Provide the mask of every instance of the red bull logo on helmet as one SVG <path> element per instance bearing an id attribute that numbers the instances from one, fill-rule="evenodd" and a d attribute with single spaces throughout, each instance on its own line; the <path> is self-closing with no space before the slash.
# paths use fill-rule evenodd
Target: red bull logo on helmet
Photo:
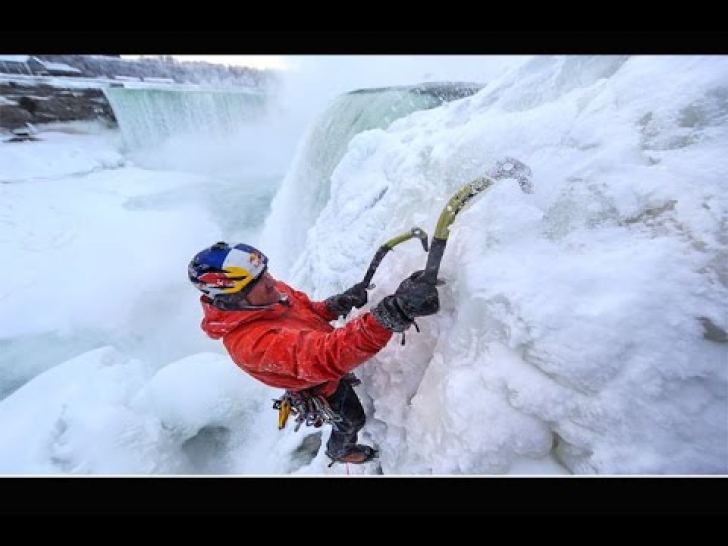
<path id="1" fill-rule="evenodd" d="M 217 287 L 221 287 L 230 288 L 236 286 L 236 281 L 228 277 L 227 273 L 221 272 L 208 272 L 198 277 L 200 281 L 208 285 Z"/>

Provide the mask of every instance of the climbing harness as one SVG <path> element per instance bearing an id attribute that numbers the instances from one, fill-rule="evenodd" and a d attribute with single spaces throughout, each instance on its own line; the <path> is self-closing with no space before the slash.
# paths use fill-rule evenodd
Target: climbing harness
<path id="1" fill-rule="evenodd" d="M 279 399 L 274 399 L 273 408 L 279 411 L 278 426 L 279 430 L 285 427 L 290 414 L 296 416 L 294 432 L 298 431 L 302 424 L 319 428 L 326 422 L 334 426 L 343 420 L 341 416 L 333 410 L 324 396 L 312 394 L 308 389 L 301 391 L 286 391 Z"/>

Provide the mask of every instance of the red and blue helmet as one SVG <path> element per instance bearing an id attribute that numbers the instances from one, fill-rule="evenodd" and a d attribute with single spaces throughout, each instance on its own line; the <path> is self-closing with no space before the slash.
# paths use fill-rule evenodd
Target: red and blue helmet
<path id="1" fill-rule="evenodd" d="M 262 252 L 251 246 L 242 243 L 231 246 L 224 242 L 220 242 L 200 252 L 194 256 L 188 267 L 188 275 L 190 280 L 200 291 L 213 298 L 218 295 L 239 293 L 251 290 L 255 283 L 265 272 L 267 268 L 268 259 Z"/>

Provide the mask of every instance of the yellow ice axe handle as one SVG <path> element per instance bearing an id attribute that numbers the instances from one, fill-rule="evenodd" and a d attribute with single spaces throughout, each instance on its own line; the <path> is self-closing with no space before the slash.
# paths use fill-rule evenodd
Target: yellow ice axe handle
<path id="1" fill-rule="evenodd" d="M 389 240 L 378 249 L 368 269 L 362 282 L 365 288 L 369 288 L 370 284 L 375 272 L 385 255 L 396 246 L 414 237 L 418 238 L 421 242 L 424 250 L 428 252 L 428 236 L 420 227 L 415 227 L 410 230 Z"/>
<path id="2" fill-rule="evenodd" d="M 431 244 L 423 279 L 434 285 L 437 281 L 437 277 L 449 234 L 449 228 L 458 214 L 472 198 L 493 185 L 494 181 L 491 177 L 484 176 L 475 179 L 460 190 L 451 198 L 441 212 Z"/>

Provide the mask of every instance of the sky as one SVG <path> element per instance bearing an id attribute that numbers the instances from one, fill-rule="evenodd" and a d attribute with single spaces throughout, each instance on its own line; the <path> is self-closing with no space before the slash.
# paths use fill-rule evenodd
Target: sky
<path id="1" fill-rule="evenodd" d="M 683 475 L 728 473 L 726 330 L 725 302 L 728 298 L 725 231 L 728 122 L 725 104 L 728 58 L 717 56 L 551 56 L 528 59 L 494 74 L 476 94 L 357 133 L 316 131 L 316 124 L 337 124 L 347 117 L 313 116 L 285 169 L 273 153 L 275 167 L 245 170 L 210 143 L 209 135 L 198 135 L 196 161 L 182 161 L 171 143 L 164 163 L 151 164 L 127 148 L 119 131 L 80 122 L 40 127 L 40 141 L 0 145 L 0 252 L 23 267 L 0 270 L 0 474 L 43 474 L 432 475 Z M 379 447 L 381 459 L 368 465 L 330 468 L 323 451 L 328 429 L 278 430 L 270 401 L 281 393 L 256 382 L 232 364 L 221 345 L 201 333 L 198 295 L 186 279 L 186 264 L 197 251 L 218 240 L 273 241 L 263 251 L 290 255 L 285 267 L 272 259 L 269 271 L 319 300 L 360 280 L 379 244 L 417 224 L 431 235 L 448 197 L 510 155 L 532 168 L 534 193 L 525 195 L 512 180 L 502 180 L 459 213 L 442 261 L 441 312 L 418 321 L 421 332 L 408 332 L 405 346 L 397 335 L 376 357 L 355 370 L 363 382 L 357 389 L 368 417 L 361 440 Z M 364 314 L 426 260 L 420 244 L 410 240 L 385 257 L 378 269 Z M 329 195 L 319 213 L 296 224 L 304 240 L 286 247 L 284 235 L 310 191 Z M 323 152 L 335 146 L 346 150 L 329 175 L 300 184 L 302 170 L 317 172 Z M 462 73 L 474 82 L 493 67 Z M 385 73 L 372 70 L 371 87 L 380 86 Z M 238 143 L 258 134 L 241 128 Z"/>
<path id="2" fill-rule="evenodd" d="M 199 61 L 236 66 L 244 66 L 259 69 L 267 69 L 284 70 L 290 67 L 284 56 L 276 55 L 173 55 L 174 58 L 180 61 Z M 127 59 L 137 59 L 141 55 L 122 55 L 121 57 Z"/>

